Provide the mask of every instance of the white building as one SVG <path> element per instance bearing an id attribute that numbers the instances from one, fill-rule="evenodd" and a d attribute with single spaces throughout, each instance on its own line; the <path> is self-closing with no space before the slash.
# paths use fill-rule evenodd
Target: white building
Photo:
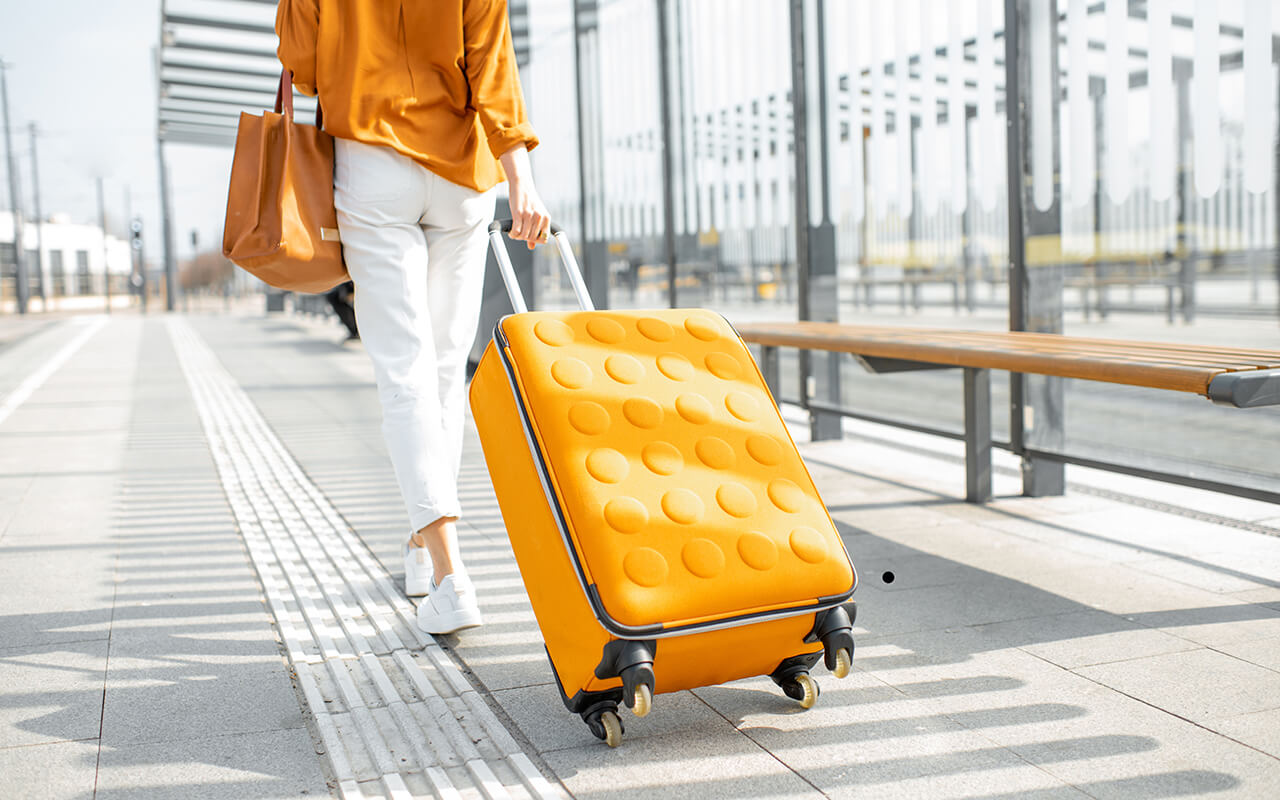
<path id="1" fill-rule="evenodd" d="M 38 237 L 35 221 L 25 220 L 22 239 L 31 298 L 40 296 L 42 286 L 46 296 L 51 298 L 81 295 L 102 295 L 104 291 L 104 258 L 112 276 L 111 291 L 115 293 L 127 293 L 128 277 L 132 270 L 132 254 L 129 242 L 110 235 L 104 236 L 99 226 L 73 223 L 60 215 L 53 215 L 40 226 Z M 16 293 L 16 273 L 13 249 L 14 235 L 13 214 L 8 210 L 0 212 L 0 300 L 11 301 Z M 39 240 L 42 258 L 38 261 L 36 257 L 37 240 Z"/>

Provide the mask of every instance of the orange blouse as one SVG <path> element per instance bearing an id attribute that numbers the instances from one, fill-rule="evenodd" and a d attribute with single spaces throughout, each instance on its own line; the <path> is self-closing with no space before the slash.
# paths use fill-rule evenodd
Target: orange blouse
<path id="1" fill-rule="evenodd" d="M 528 121 L 518 74 L 505 0 L 279 0 L 275 29 L 280 39 L 277 54 L 301 93 L 320 96 L 326 130 L 334 136 L 393 147 L 449 181 L 484 191 L 505 179 L 498 158 L 517 144 L 532 149 L 539 142 Z"/>

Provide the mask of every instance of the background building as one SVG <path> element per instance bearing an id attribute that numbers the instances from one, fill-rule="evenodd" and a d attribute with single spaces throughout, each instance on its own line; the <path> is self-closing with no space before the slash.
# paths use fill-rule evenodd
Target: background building
<path id="1" fill-rule="evenodd" d="M 39 308 L 39 298 L 45 297 L 53 308 L 78 308 L 83 302 L 66 300 L 70 298 L 103 298 L 105 291 L 106 274 L 111 274 L 111 293 L 127 297 L 129 277 L 133 269 L 130 243 L 109 234 L 105 235 L 99 226 L 71 222 L 60 215 L 53 215 L 38 227 L 31 219 L 25 222 L 22 240 L 30 282 L 30 296 Z M 13 310 L 15 271 L 13 216 L 9 211 L 0 211 L 0 309 Z M 41 251 L 37 259 L 37 240 Z"/>

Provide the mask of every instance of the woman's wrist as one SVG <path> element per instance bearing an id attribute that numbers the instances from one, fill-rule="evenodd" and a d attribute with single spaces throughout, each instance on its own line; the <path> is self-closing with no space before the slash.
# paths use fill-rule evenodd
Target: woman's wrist
<path id="1" fill-rule="evenodd" d="M 527 149 L 524 144 L 518 144 L 501 155 L 500 160 L 508 182 L 513 188 L 529 182 L 530 162 Z"/>

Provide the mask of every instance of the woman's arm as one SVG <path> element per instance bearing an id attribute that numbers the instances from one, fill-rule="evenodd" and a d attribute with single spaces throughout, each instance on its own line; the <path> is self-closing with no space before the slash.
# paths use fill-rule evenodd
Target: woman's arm
<path id="1" fill-rule="evenodd" d="M 508 179 L 509 203 L 513 221 L 511 238 L 526 241 L 531 250 L 538 243 L 547 241 L 550 223 L 550 217 L 534 186 L 528 152 L 524 145 L 518 144 L 502 155 L 501 162 Z"/>
<path id="2" fill-rule="evenodd" d="M 284 68 L 292 73 L 293 84 L 303 93 L 310 96 L 316 96 L 316 57 L 319 9 L 316 0 L 279 0 L 275 27 L 280 43 L 276 52 Z"/>
<path id="3" fill-rule="evenodd" d="M 509 197 L 513 221 L 512 239 L 528 241 L 530 248 L 547 238 L 550 218 L 534 186 L 528 153 L 539 142 L 527 118 L 509 26 L 506 0 L 463 0 L 465 66 L 472 99 L 491 152 L 499 158 L 509 183 Z"/>

